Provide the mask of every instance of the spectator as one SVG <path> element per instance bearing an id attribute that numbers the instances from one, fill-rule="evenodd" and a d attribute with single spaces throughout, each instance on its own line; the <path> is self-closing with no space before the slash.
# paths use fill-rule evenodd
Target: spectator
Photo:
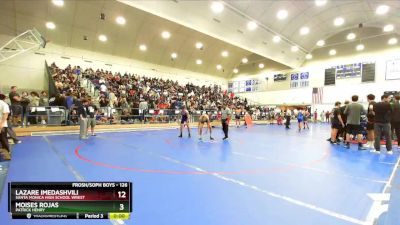
<path id="1" fill-rule="evenodd" d="M 392 144 L 391 127 L 390 125 L 392 108 L 389 102 L 389 96 L 384 94 L 381 98 L 381 102 L 377 103 L 374 104 L 374 106 L 373 110 L 375 114 L 374 133 L 375 131 L 375 141 L 374 145 L 375 149 L 376 150 L 372 152 L 380 152 L 380 143 L 382 135 L 382 133 L 384 134 L 386 142 L 386 147 L 388 155 L 389 154 L 393 154 L 392 149 Z"/>
<path id="2" fill-rule="evenodd" d="M 399 149 L 400 143 L 400 104 L 399 102 L 400 98 L 399 94 L 394 97 L 394 101 L 392 105 L 392 111 L 391 120 L 391 124 L 394 129 L 397 139 L 397 144 Z"/>
<path id="3" fill-rule="evenodd" d="M 29 107 L 27 110 L 27 111 L 29 115 L 27 123 L 27 125 L 33 124 L 37 124 L 37 117 L 34 115 L 37 115 L 36 109 L 39 105 L 40 100 L 39 95 L 38 93 L 33 91 L 33 92 L 30 93 L 29 100 Z"/>
<path id="4" fill-rule="evenodd" d="M 47 94 L 47 92 L 46 91 L 42 91 L 40 96 L 39 105 L 40 106 L 48 106 L 49 104 L 49 100 Z"/>
<path id="5" fill-rule="evenodd" d="M 10 110 L 8 104 L 4 101 L 6 97 L 4 94 L 0 94 L 0 141 L 2 149 L 3 149 L 7 150 L 5 151 L 2 150 L 1 153 L 3 157 L 4 160 L 9 160 L 11 159 L 10 154 L 10 149 L 9 144 L 7 138 L 7 128 L 8 124 L 7 123 L 8 115 L 10 114 Z"/>
<path id="6" fill-rule="evenodd" d="M 28 94 L 29 93 L 25 91 L 21 93 L 23 94 L 22 95 L 20 103 L 21 103 L 22 109 L 22 126 L 26 126 L 25 125 L 28 121 L 26 120 L 28 109 L 30 103 L 30 99 Z"/>
<path id="7" fill-rule="evenodd" d="M 11 102 L 12 120 L 12 125 L 16 126 L 20 124 L 21 124 L 21 116 L 22 112 L 21 99 L 20 95 L 17 92 L 17 87 L 15 86 L 11 86 L 11 89 L 9 94 L 9 98 Z"/>
<path id="8" fill-rule="evenodd" d="M 350 148 L 350 134 L 357 135 L 358 145 L 358 150 L 365 150 L 365 149 L 362 145 L 362 129 L 360 124 L 361 116 L 362 113 L 365 113 L 363 106 L 361 104 L 357 103 L 358 99 L 358 95 L 354 95 L 353 97 L 352 95 L 352 103 L 347 106 L 343 114 L 347 114 L 347 130 L 345 147 L 348 149 Z"/>
<path id="9" fill-rule="evenodd" d="M 39 105 L 39 106 L 44 107 L 49 106 L 49 100 L 47 94 L 47 92 L 46 91 L 42 91 L 40 96 Z M 39 111 L 41 112 L 37 112 L 37 113 L 42 116 L 40 116 L 42 126 L 43 125 L 45 125 L 48 118 L 47 117 L 47 112 L 45 111 Z"/>

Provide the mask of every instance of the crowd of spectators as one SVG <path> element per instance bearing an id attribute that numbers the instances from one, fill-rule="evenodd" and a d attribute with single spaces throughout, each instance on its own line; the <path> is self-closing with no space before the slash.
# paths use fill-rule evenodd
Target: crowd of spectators
<path id="1" fill-rule="evenodd" d="M 46 118 L 42 116 L 35 116 L 42 114 L 32 109 L 38 107 L 48 106 L 48 99 L 47 92 L 43 91 L 39 93 L 35 91 L 28 92 L 24 91 L 20 95 L 17 90 L 17 86 L 12 86 L 10 89 L 9 97 L 9 101 L 11 108 L 11 114 L 8 118 L 11 120 L 11 124 L 15 126 L 23 126 L 31 124 L 35 124 L 39 123 L 46 124 Z M 28 114 L 31 115 L 29 118 L 27 116 Z"/>
<path id="2" fill-rule="evenodd" d="M 55 95 L 55 99 L 62 99 L 56 103 L 68 108 L 73 104 L 73 100 L 67 101 L 68 95 L 73 99 L 80 99 L 83 97 L 88 97 L 85 88 L 81 85 L 79 77 L 85 78 L 89 80 L 95 88 L 98 93 L 98 107 L 125 108 L 140 109 L 144 110 L 151 109 L 180 109 L 185 105 L 190 111 L 205 110 L 219 110 L 225 103 L 228 107 L 251 109 L 246 99 L 243 99 L 225 91 L 219 85 L 204 86 L 199 86 L 189 83 L 182 85 L 175 81 L 168 79 L 154 78 L 127 73 L 123 74 L 100 69 L 95 70 L 91 68 L 83 69 L 78 66 L 72 67 L 70 65 L 63 69 L 59 68 L 54 62 L 50 68 L 56 87 L 60 93 L 59 98 Z"/>

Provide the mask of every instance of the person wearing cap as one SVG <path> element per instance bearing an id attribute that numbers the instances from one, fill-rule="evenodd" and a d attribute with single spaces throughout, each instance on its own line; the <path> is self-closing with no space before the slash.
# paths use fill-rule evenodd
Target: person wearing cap
<path id="1" fill-rule="evenodd" d="M 4 101 L 6 97 L 4 94 L 0 94 L 0 140 L 2 148 L 6 150 L 8 152 L 2 152 L 4 160 L 10 160 L 10 149 L 9 144 L 7 138 L 7 126 L 8 126 L 7 122 L 8 116 L 10 113 L 10 109 L 7 103 Z"/>
<path id="2" fill-rule="evenodd" d="M 209 117 L 205 111 L 204 111 L 202 115 L 199 117 L 198 128 L 199 140 L 202 140 L 202 130 L 205 123 L 207 123 L 207 126 L 209 130 L 210 136 L 210 140 L 214 140 L 214 138 L 212 136 L 212 130 L 211 123 Z"/>

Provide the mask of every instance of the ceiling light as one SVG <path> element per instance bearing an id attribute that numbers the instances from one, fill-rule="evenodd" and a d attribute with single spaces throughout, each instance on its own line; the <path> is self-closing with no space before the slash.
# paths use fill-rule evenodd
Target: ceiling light
<path id="1" fill-rule="evenodd" d="M 385 5 L 381 5 L 377 7 L 375 13 L 378 15 L 382 15 L 386 14 L 389 10 L 389 6 Z"/>
<path id="2" fill-rule="evenodd" d="M 247 28 L 250 30 L 255 30 L 257 27 L 258 26 L 256 22 L 254 21 L 249 21 L 247 24 Z"/>
<path id="3" fill-rule="evenodd" d="M 325 45 L 325 41 L 323 40 L 319 40 L 316 44 L 316 45 L 321 47 Z"/>
<path id="4" fill-rule="evenodd" d="M 313 56 L 312 55 L 312 54 L 307 54 L 306 57 L 306 59 L 310 60 L 310 58 L 311 60 Z"/>
<path id="5" fill-rule="evenodd" d="M 360 44 L 356 46 L 356 50 L 359 51 L 360 51 L 364 50 L 365 46 L 362 44 Z"/>
<path id="6" fill-rule="evenodd" d="M 52 30 L 56 28 L 56 25 L 52 22 L 47 22 L 46 25 L 47 28 Z"/>
<path id="7" fill-rule="evenodd" d="M 98 36 L 98 39 L 103 42 L 107 41 L 107 37 L 104 35 L 102 34 Z"/>
<path id="8" fill-rule="evenodd" d="M 356 35 L 353 33 L 349 33 L 346 38 L 348 39 L 346 40 L 352 40 L 356 38 Z"/>
<path id="9" fill-rule="evenodd" d="M 142 51 L 146 51 L 147 50 L 147 46 L 145 44 L 141 44 L 139 47 L 140 50 Z"/>
<path id="10" fill-rule="evenodd" d="M 274 43 L 279 43 L 281 39 L 281 37 L 279 36 L 274 36 L 272 40 L 273 40 Z"/>
<path id="11" fill-rule="evenodd" d="M 223 57 L 228 57 L 229 55 L 228 51 L 222 51 L 221 54 Z"/>
<path id="12" fill-rule="evenodd" d="M 197 42 L 195 45 L 196 48 L 198 49 L 202 49 L 203 48 L 203 44 L 201 42 Z"/>
<path id="13" fill-rule="evenodd" d="M 282 20 L 286 18 L 287 18 L 288 14 L 288 11 L 286 10 L 279 10 L 276 15 L 278 19 Z"/>
<path id="14" fill-rule="evenodd" d="M 197 65 L 201 65 L 202 64 L 202 60 L 198 59 L 197 58 L 196 63 Z"/>
<path id="15" fill-rule="evenodd" d="M 261 63 L 258 65 L 260 69 L 264 68 L 264 64 L 262 63 Z"/>
<path id="16" fill-rule="evenodd" d="M 384 26 L 383 31 L 386 32 L 390 32 L 394 30 L 394 26 L 391 24 L 387 24 L 389 25 Z"/>
<path id="17" fill-rule="evenodd" d="M 162 38 L 167 39 L 169 39 L 171 35 L 168 31 L 163 31 L 161 34 Z"/>
<path id="18" fill-rule="evenodd" d="M 336 53 L 337 53 L 335 49 L 331 49 L 329 52 L 329 55 L 334 56 L 332 55 L 336 55 Z"/>
<path id="19" fill-rule="evenodd" d="M 397 38 L 392 38 L 388 40 L 388 44 L 390 45 L 394 45 L 398 43 L 398 42 Z"/>
<path id="20" fill-rule="evenodd" d="M 307 27 L 302 27 L 299 32 L 301 36 L 302 35 L 307 35 L 310 31 L 311 30 Z"/>
<path id="21" fill-rule="evenodd" d="M 343 25 L 345 21 L 344 18 L 340 17 L 339 17 L 334 20 L 334 24 L 335 26 L 339 26 Z"/>
<path id="22" fill-rule="evenodd" d="M 318 6 L 322 6 L 326 4 L 327 2 L 327 0 L 315 0 L 315 5 Z"/>
<path id="23" fill-rule="evenodd" d="M 239 71 L 237 68 L 234 68 L 233 71 L 236 75 Z"/>
<path id="24" fill-rule="evenodd" d="M 299 47 L 297 46 L 292 46 L 291 49 L 292 52 L 297 52 L 299 49 Z"/>
<path id="25" fill-rule="evenodd" d="M 221 70 L 222 68 L 223 67 L 219 64 L 216 66 L 217 70 Z"/>
<path id="26" fill-rule="evenodd" d="M 52 0 L 52 3 L 57 6 L 61 7 L 64 6 L 64 1 L 62 0 Z"/>
<path id="27" fill-rule="evenodd" d="M 212 1 L 211 8 L 214 13 L 221 13 L 224 9 L 224 7 L 223 3 L 218 1 L 214 1 L 213 3 Z"/>
<path id="28" fill-rule="evenodd" d="M 177 57 L 177 52 L 176 54 L 175 52 L 171 54 L 171 58 L 174 59 L 178 58 Z"/>
<path id="29" fill-rule="evenodd" d="M 124 25 L 126 22 L 125 18 L 121 16 L 118 16 L 116 19 L 116 23 L 122 25 Z"/>
<path id="30" fill-rule="evenodd" d="M 244 64 L 246 64 L 248 61 L 248 59 L 246 58 L 242 58 L 241 62 Z"/>

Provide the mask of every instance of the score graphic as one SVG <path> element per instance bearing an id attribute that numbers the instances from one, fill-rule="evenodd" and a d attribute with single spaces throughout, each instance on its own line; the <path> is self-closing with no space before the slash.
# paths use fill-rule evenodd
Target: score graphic
<path id="1" fill-rule="evenodd" d="M 8 209 L 13 219 L 123 219 L 128 219 L 132 210 L 132 182 L 48 182 L 44 183 L 38 182 L 12 182 L 8 184 L 9 198 L 9 205 Z"/>

